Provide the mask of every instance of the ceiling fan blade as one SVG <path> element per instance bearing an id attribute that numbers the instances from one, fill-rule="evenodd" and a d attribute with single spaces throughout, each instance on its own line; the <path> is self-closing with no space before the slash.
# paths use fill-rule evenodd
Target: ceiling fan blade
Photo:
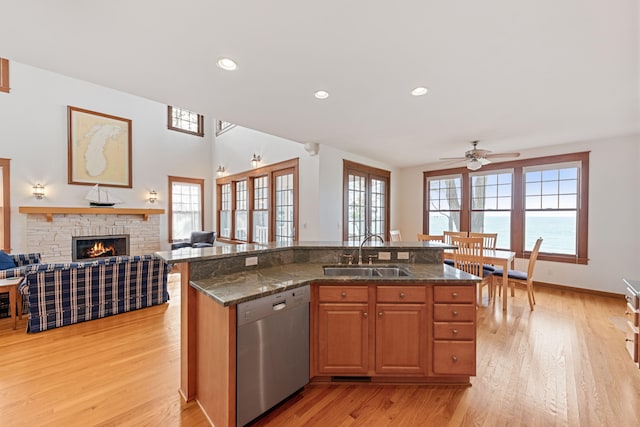
<path id="1" fill-rule="evenodd" d="M 485 156 L 483 157 L 490 158 L 506 158 L 519 157 L 521 153 L 517 153 L 513 152 L 515 153 L 502 153 L 488 154 Z"/>
<path id="2" fill-rule="evenodd" d="M 467 158 L 465 157 L 447 157 L 443 158 L 438 159 L 440 160 L 467 160 Z"/>
<path id="3" fill-rule="evenodd" d="M 478 159 L 478 160 L 483 166 L 488 164 L 492 161 L 487 158 L 483 157 L 481 158 Z"/>

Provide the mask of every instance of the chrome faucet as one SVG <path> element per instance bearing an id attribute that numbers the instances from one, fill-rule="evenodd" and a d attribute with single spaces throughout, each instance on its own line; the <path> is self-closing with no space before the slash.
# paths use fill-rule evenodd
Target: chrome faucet
<path id="1" fill-rule="evenodd" d="M 384 244 L 384 240 L 382 236 L 375 234 L 370 233 L 366 233 L 366 234 L 364 238 L 361 242 L 359 246 L 358 257 L 358 263 L 359 265 L 363 264 L 362 259 L 362 248 L 367 241 L 373 238 L 378 238 Z"/>

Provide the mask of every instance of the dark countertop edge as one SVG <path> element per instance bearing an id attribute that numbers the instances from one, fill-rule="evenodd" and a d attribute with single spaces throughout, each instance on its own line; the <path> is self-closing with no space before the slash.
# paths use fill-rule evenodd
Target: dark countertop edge
<path id="1" fill-rule="evenodd" d="M 213 253 L 218 251 L 220 246 L 201 248 L 184 248 L 171 251 L 160 251 L 154 253 L 159 257 L 168 263 L 176 263 L 194 261 L 201 261 L 215 259 L 221 259 L 239 256 L 271 252 L 285 251 L 292 249 L 336 249 L 343 248 L 358 249 L 359 245 L 355 243 L 343 242 L 298 242 L 291 244 L 278 244 L 274 243 L 264 244 L 253 244 L 231 245 L 235 251 L 228 253 Z M 364 248 L 369 249 L 374 248 L 405 249 L 422 249 L 426 248 L 441 249 L 452 249 L 456 247 L 445 244 L 429 242 L 388 242 L 382 243 L 376 242 L 372 245 L 365 245 Z"/>

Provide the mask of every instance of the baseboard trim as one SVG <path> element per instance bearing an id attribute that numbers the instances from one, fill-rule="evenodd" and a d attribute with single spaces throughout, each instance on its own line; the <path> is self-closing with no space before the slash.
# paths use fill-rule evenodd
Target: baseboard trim
<path id="1" fill-rule="evenodd" d="M 534 286 L 540 286 L 544 287 L 577 292 L 606 297 L 618 299 L 624 299 L 624 294 L 595 290 L 575 287 L 564 285 L 542 282 L 534 281 Z"/>

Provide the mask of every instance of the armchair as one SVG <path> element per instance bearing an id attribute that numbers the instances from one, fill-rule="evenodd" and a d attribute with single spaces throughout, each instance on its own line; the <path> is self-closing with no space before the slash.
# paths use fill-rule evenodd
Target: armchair
<path id="1" fill-rule="evenodd" d="M 210 247 L 214 244 L 216 236 L 216 232 L 204 231 L 195 231 L 191 233 L 189 241 L 172 243 L 171 246 L 171 250 L 187 247 L 199 248 L 206 247 Z"/>

